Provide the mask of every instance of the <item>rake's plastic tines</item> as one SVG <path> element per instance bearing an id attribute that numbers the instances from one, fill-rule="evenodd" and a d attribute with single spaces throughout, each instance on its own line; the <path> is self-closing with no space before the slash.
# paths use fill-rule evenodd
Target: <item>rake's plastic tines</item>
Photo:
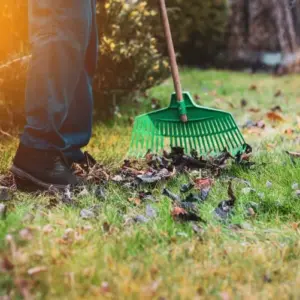
<path id="1" fill-rule="evenodd" d="M 172 97 L 171 104 L 168 108 L 139 116 L 135 120 L 130 149 L 129 156 L 140 157 L 144 156 L 148 150 L 158 153 L 164 150 L 168 150 L 172 147 L 177 146 L 184 148 L 185 153 L 190 153 L 192 149 L 197 151 L 202 155 L 208 154 L 212 155 L 220 153 L 225 149 L 234 155 L 239 152 L 244 152 L 246 146 L 245 141 L 231 114 L 223 111 L 202 107 L 195 104 L 192 99 L 189 93 L 183 93 L 187 116 L 189 121 L 185 123 L 178 118 L 178 110 L 175 93 Z"/>

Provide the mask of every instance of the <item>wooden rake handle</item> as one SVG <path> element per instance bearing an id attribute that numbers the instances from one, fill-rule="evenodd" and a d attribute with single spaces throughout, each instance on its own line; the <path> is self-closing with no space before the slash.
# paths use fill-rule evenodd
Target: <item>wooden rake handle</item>
<path id="1" fill-rule="evenodd" d="M 167 11 L 165 0 L 159 0 L 161 13 L 162 20 L 166 39 L 167 43 L 170 62 L 171 66 L 171 70 L 174 84 L 175 90 L 177 97 L 177 101 L 180 102 L 184 101 L 183 98 L 181 83 L 179 73 L 176 57 L 170 26 Z M 185 114 L 181 115 L 181 119 L 183 122 L 187 122 L 187 116 L 188 115 Z"/>

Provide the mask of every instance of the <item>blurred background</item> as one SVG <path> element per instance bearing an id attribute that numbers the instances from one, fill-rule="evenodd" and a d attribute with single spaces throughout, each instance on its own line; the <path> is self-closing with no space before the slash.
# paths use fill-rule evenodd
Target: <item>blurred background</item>
<path id="1" fill-rule="evenodd" d="M 183 66 L 189 66 L 199 68 L 210 68 L 231 69 L 250 72 L 267 72 L 277 75 L 300 72 L 300 0 L 166 0 L 179 63 Z M 99 51 L 100 56 L 98 69 L 94 84 L 97 117 L 101 120 L 113 117 L 117 105 L 135 100 L 148 89 L 160 83 L 169 76 L 169 66 L 166 54 L 166 48 L 156 0 L 143 1 L 131 0 L 97 0 L 97 6 L 100 44 Z M 0 0 L 0 128 L 5 130 L 23 123 L 23 109 L 27 67 L 30 60 L 30 47 L 28 40 L 27 0 Z"/>

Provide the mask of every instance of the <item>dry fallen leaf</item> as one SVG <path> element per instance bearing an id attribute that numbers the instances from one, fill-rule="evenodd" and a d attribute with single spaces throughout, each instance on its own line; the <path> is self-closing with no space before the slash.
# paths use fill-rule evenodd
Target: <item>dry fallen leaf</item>
<path id="1" fill-rule="evenodd" d="M 198 94 L 194 94 L 194 100 L 200 100 L 200 96 Z"/>
<path id="2" fill-rule="evenodd" d="M 184 209 L 180 207 L 174 207 L 174 208 L 171 213 L 172 216 L 175 217 L 182 215 L 186 215 L 187 213 L 188 212 Z"/>
<path id="3" fill-rule="evenodd" d="M 277 147 L 277 143 L 268 143 L 266 146 L 267 150 L 270 151 L 276 148 Z"/>
<path id="4" fill-rule="evenodd" d="M 54 229 L 53 229 L 52 225 L 48 224 L 44 226 L 43 229 L 42 229 L 45 234 L 47 234 L 53 232 Z"/>
<path id="5" fill-rule="evenodd" d="M 252 84 L 249 86 L 249 90 L 256 91 L 257 89 L 257 85 L 253 84 Z"/>
<path id="6" fill-rule="evenodd" d="M 283 122 L 284 120 L 282 116 L 277 113 L 272 111 L 273 112 L 268 112 L 267 115 L 266 115 L 269 120 L 275 122 Z"/>
<path id="7" fill-rule="evenodd" d="M 209 178 L 197 178 L 199 179 L 195 179 L 195 184 L 196 188 L 201 189 L 207 188 L 212 186 L 213 184 L 213 179 Z"/>
<path id="8" fill-rule="evenodd" d="M 288 154 L 293 157 L 300 158 L 300 152 L 293 152 L 287 151 L 287 155 Z"/>
<path id="9" fill-rule="evenodd" d="M 260 112 L 260 109 L 258 108 L 251 108 L 247 111 L 251 112 L 256 113 Z"/>
<path id="10" fill-rule="evenodd" d="M 13 264 L 9 259 L 8 257 L 4 256 L 1 262 L 0 269 L 0 270 L 4 272 L 6 271 L 10 271 L 14 269 L 14 265 Z"/>
<path id="11" fill-rule="evenodd" d="M 282 92 L 279 88 L 274 95 L 274 97 L 278 97 L 282 95 Z"/>
<path id="12" fill-rule="evenodd" d="M 138 206 L 141 205 L 141 199 L 137 198 L 128 198 L 128 201 Z"/>
<path id="13" fill-rule="evenodd" d="M 45 272 L 49 269 L 45 266 L 38 266 L 33 268 L 32 268 L 27 271 L 28 275 L 32 276 L 43 272 Z"/>
<path id="14" fill-rule="evenodd" d="M 262 133 L 262 129 L 257 127 L 251 127 L 253 128 L 246 129 L 246 133 L 253 135 L 261 135 Z"/>
<path id="15" fill-rule="evenodd" d="M 293 222 L 291 225 L 293 229 L 297 231 L 299 228 L 300 222 Z"/>
<path id="16" fill-rule="evenodd" d="M 285 130 L 284 133 L 284 134 L 288 135 L 292 135 L 294 132 L 294 130 L 290 128 L 289 128 Z"/>

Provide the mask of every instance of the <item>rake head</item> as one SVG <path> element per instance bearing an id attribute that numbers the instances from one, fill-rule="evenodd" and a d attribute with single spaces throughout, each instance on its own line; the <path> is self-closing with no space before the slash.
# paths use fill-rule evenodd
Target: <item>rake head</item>
<path id="1" fill-rule="evenodd" d="M 171 98 L 171 103 L 169 107 L 136 117 L 132 134 L 132 139 L 128 156 L 133 157 L 144 157 L 147 151 L 150 150 L 155 153 L 159 153 L 163 150 L 167 150 L 176 146 L 184 148 L 186 154 L 195 149 L 200 155 L 217 155 L 226 150 L 235 156 L 238 152 L 242 153 L 246 151 L 246 143 L 240 131 L 231 114 L 223 111 L 199 106 L 194 103 L 190 94 L 185 92 L 183 96 L 188 119 L 188 123 L 184 123 L 180 120 L 178 104 L 175 93 Z"/>

